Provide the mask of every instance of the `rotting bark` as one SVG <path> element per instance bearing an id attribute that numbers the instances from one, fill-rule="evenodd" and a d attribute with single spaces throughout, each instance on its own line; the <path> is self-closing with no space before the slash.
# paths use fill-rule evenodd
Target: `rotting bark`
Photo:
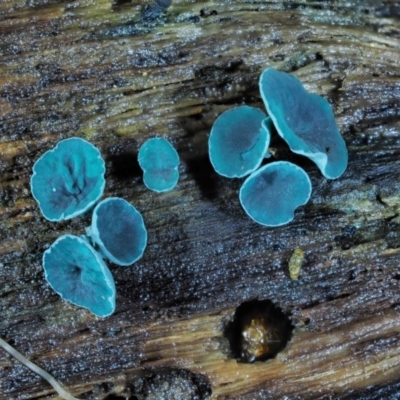
<path id="1" fill-rule="evenodd" d="M 149 393 L 163 393 L 171 399 L 206 399 L 211 390 L 214 399 L 264 399 L 389 398 L 400 392 L 400 290 L 400 8 L 396 1 L 247 1 L 195 2 L 176 1 L 158 20 L 142 21 L 140 17 L 144 4 L 134 1 L 84 0 L 75 2 L 51 0 L 1 0 L 0 5 L 0 265 L 0 333 L 4 339 L 67 386 L 75 396 L 82 398 L 150 397 Z M 207 136 L 214 119 L 223 111 L 238 103 L 262 107 L 258 91 L 258 74 L 268 66 L 295 73 L 309 90 L 329 98 L 349 150 L 349 168 L 340 180 L 326 181 L 311 162 L 290 153 L 282 140 L 273 140 L 275 159 L 294 161 L 306 169 L 314 185 L 311 202 L 297 211 L 294 222 L 274 230 L 259 226 L 246 217 L 236 197 L 241 182 L 220 177 L 212 171 L 207 154 Z M 77 135 L 88 139 L 102 150 L 107 168 L 106 196 L 122 196 L 142 211 L 150 237 L 144 258 L 130 268 L 110 266 L 117 285 L 117 313 L 102 320 L 61 300 L 45 282 L 41 265 L 42 252 L 63 233 L 83 234 L 91 215 L 61 223 L 50 223 L 43 218 L 30 194 L 29 179 L 34 161 L 60 139 Z M 269 299 L 290 314 L 294 330 L 289 345 L 272 360 L 252 364 L 238 363 L 231 355 L 223 332 L 238 305 L 252 299 Z M 180 182 L 174 191 L 157 196 L 143 186 L 136 158 L 139 145 L 156 134 L 170 139 L 181 155 Z M 0 399 L 47 398 L 55 393 L 49 385 L 0 351 Z M 298 247 L 306 253 L 299 278 L 292 282 L 288 272 L 288 260 Z"/>

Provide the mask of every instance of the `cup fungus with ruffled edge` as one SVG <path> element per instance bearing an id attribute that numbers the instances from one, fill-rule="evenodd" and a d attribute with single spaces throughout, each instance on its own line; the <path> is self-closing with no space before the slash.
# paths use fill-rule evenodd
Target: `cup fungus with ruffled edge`
<path id="1" fill-rule="evenodd" d="M 35 162 L 31 179 L 31 187 L 32 195 L 38 203 L 44 217 L 51 221 L 58 221 L 70 219 L 84 213 L 96 203 L 103 193 L 105 185 L 105 164 L 98 149 L 84 139 L 74 137 L 59 142 L 54 149 L 47 151 Z"/>
<path id="2" fill-rule="evenodd" d="M 272 130 L 273 132 L 274 126 L 272 120 L 270 117 L 266 117 L 261 123 L 261 128 L 264 129 L 269 138 L 268 141 L 268 146 L 269 146 L 271 134 Z M 272 154 L 268 151 L 266 151 L 264 155 L 264 158 L 269 159 L 267 158 L 271 158 Z"/>
<path id="3" fill-rule="evenodd" d="M 148 140 L 140 147 L 138 157 L 138 162 L 144 173 L 143 180 L 146 187 L 156 192 L 165 192 L 173 189 L 176 185 L 179 179 L 179 173 L 178 169 L 179 163 L 179 155 L 170 142 L 162 138 L 154 138 Z"/>
<path id="4" fill-rule="evenodd" d="M 115 309 L 115 302 L 116 290 L 113 278 L 108 268 L 100 256 L 89 244 L 85 239 L 71 235 L 64 235 L 57 239 L 48 250 L 46 250 L 43 256 L 43 264 L 46 279 L 55 292 L 57 292 L 63 299 L 81 307 L 87 308 L 94 314 L 100 317 L 105 317 L 113 313 Z"/>
<path id="5" fill-rule="evenodd" d="M 319 95 L 307 92 L 300 81 L 292 75 L 271 68 L 264 71 L 261 75 L 259 83 L 261 96 L 279 134 L 288 144 L 292 151 L 305 156 L 313 160 L 326 178 L 335 179 L 341 176 L 347 167 L 348 157 L 346 145 L 339 131 L 331 108 L 328 102 Z"/>
<path id="6" fill-rule="evenodd" d="M 312 189 L 311 182 L 306 172 L 301 168 L 289 162 L 283 161 L 268 164 L 254 172 L 246 179 L 241 188 L 239 194 L 240 202 L 246 213 L 257 223 L 270 227 L 280 226 L 288 223 L 293 220 L 295 209 L 300 206 L 306 204 L 310 197 Z"/>
<path id="7" fill-rule="evenodd" d="M 94 208 L 92 219 L 92 223 L 87 235 L 98 247 L 102 255 L 109 260 L 120 266 L 127 266 L 132 264 L 142 257 L 147 244 L 147 231 L 142 217 L 138 210 L 125 200 L 121 198 L 114 197 L 102 201 Z"/>
<path id="8" fill-rule="evenodd" d="M 209 152 L 210 160 L 216 172 L 223 176 L 230 178 L 238 178 L 246 176 L 258 168 L 266 154 L 270 140 L 270 134 L 267 121 L 263 122 L 266 118 L 264 112 L 256 108 L 244 105 L 226 111 L 221 114 L 214 123 L 209 138 Z"/>

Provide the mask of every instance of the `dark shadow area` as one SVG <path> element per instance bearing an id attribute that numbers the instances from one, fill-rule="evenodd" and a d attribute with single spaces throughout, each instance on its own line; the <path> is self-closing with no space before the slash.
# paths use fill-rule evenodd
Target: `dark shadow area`
<path id="1" fill-rule="evenodd" d="M 188 173 L 192 176 L 196 183 L 199 187 L 202 193 L 207 199 L 212 200 L 218 197 L 218 183 L 220 179 L 218 175 L 214 170 L 209 159 L 208 154 L 204 154 L 196 157 L 185 160 L 188 168 Z"/>
<path id="2" fill-rule="evenodd" d="M 112 0 L 112 4 L 113 8 L 115 6 L 120 6 L 125 4 L 133 2 L 130 0 Z"/>
<path id="3" fill-rule="evenodd" d="M 122 143 L 121 146 L 116 146 L 106 150 L 107 171 L 109 175 L 110 173 L 115 179 L 120 180 L 131 180 L 142 177 L 143 172 L 142 171 L 137 160 L 137 154 L 136 143 Z M 135 147 L 132 149 L 129 147 Z"/>
<path id="4" fill-rule="evenodd" d="M 278 353 L 284 349 L 291 336 L 293 328 L 288 316 L 278 307 L 269 300 L 253 300 L 241 304 L 236 310 L 233 320 L 229 322 L 224 331 L 224 335 L 227 339 L 229 343 L 232 356 L 239 361 L 250 363 L 257 361 L 264 361 L 275 357 Z"/>
<path id="5" fill-rule="evenodd" d="M 308 158 L 304 156 L 295 153 L 291 151 L 288 145 L 284 139 L 279 135 L 274 127 L 271 133 L 271 141 L 268 150 L 272 157 L 267 158 L 263 161 L 262 165 L 277 161 L 287 161 L 299 166 L 304 169 L 308 174 L 310 170 L 316 169 L 315 163 Z"/>
<path id="6" fill-rule="evenodd" d="M 186 164 L 187 168 L 187 172 L 191 179 L 193 179 L 206 199 L 213 200 L 220 196 L 220 191 L 219 189 L 221 178 L 215 171 L 210 161 L 208 153 L 208 133 L 211 128 L 208 119 L 203 113 L 193 115 L 189 118 L 181 119 L 180 124 L 186 133 L 185 138 L 185 145 L 177 148 L 179 154 L 182 162 Z"/>

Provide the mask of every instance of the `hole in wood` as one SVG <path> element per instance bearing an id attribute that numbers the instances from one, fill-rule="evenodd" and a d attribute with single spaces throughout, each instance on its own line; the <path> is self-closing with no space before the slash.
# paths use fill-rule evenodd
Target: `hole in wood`
<path id="1" fill-rule="evenodd" d="M 236 310 L 233 318 L 227 325 L 224 331 L 224 335 L 229 343 L 232 356 L 242 362 L 251 363 L 257 361 L 264 361 L 275 357 L 278 353 L 284 349 L 292 334 L 293 327 L 288 316 L 277 306 L 269 300 L 253 300 L 241 304 Z"/>

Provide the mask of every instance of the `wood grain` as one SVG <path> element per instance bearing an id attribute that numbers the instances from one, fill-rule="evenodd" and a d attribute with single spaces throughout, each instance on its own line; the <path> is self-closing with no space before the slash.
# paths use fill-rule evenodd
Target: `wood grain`
<path id="1" fill-rule="evenodd" d="M 372 399 L 395 398 L 400 391 L 400 288 L 400 9 L 396 0 L 308 1 L 177 1 L 155 21 L 142 21 L 141 13 L 146 5 L 138 1 L 80 0 L 1 0 L 0 7 L 0 334 L 13 346 L 65 384 L 75 396 L 88 399 L 118 398 L 151 399 L 158 393 L 169 399 L 268 399 Z M 349 167 L 344 176 L 332 182 L 323 178 L 313 163 L 290 153 L 286 145 L 276 137 L 271 144 L 276 159 L 294 161 L 309 172 L 314 189 L 310 203 L 298 210 L 294 222 L 275 229 L 260 227 L 246 217 L 238 202 L 239 180 L 222 179 L 212 170 L 207 153 L 208 134 L 215 118 L 226 109 L 242 103 L 262 108 L 257 78 L 267 66 L 294 73 L 308 89 L 329 99 L 349 150 Z M 100 319 L 61 300 L 46 284 L 41 264 L 42 253 L 62 233 L 83 234 L 91 215 L 60 223 L 45 221 L 30 193 L 29 181 L 34 161 L 61 139 L 73 136 L 83 137 L 99 147 L 106 161 L 106 196 L 122 196 L 142 211 L 150 237 L 144 257 L 131 268 L 110 266 L 117 285 L 117 311 L 110 318 Z M 235 361 L 223 333 L 237 306 L 251 299 L 270 299 L 290 315 L 294 330 L 288 346 L 272 360 L 250 364 Z M 138 148 L 147 138 L 158 136 L 170 139 L 182 157 L 179 186 L 172 192 L 157 195 L 144 188 L 136 159 Z M 0 351 L 0 399 L 54 398 L 54 392 L 45 382 Z M 289 278 L 288 261 L 297 247 L 306 255 L 297 281 Z"/>

